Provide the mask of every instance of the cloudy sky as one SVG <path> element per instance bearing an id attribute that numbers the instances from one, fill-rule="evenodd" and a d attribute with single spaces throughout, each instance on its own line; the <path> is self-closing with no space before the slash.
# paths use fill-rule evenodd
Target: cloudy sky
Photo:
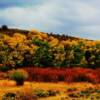
<path id="1" fill-rule="evenodd" d="M 10 27 L 15 27 L 25 29 L 30 29 L 34 28 L 45 32 L 52 32 L 62 34 L 67 34 L 78 37 L 78 36 L 81 37 L 91 39 L 96 39 L 100 40 L 100 0 L 0 0 L 0 25 L 6 24 L 7 25 Z"/>

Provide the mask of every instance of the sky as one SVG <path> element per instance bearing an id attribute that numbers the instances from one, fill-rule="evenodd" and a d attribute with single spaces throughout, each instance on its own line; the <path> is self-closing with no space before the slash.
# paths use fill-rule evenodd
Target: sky
<path id="1" fill-rule="evenodd" d="M 100 0 L 0 0 L 0 25 L 8 25 L 8 27 L 18 28 L 23 29 L 27 29 L 29 30 L 34 29 L 34 28 L 44 32 L 52 32 L 58 34 L 64 34 L 79 37 L 96 40 L 100 40 Z"/>

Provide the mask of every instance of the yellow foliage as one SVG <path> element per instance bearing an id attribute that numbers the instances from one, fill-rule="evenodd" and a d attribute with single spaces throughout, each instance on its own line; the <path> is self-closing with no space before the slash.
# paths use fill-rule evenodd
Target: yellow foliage
<path id="1" fill-rule="evenodd" d="M 25 40 L 26 38 L 26 36 L 22 34 L 18 33 L 14 33 L 13 37 L 17 40 L 20 39 Z"/>
<path id="2" fill-rule="evenodd" d="M 48 37 L 49 36 L 45 33 L 42 33 L 40 34 L 43 39 L 47 39 Z"/>
<path id="3" fill-rule="evenodd" d="M 31 34 L 36 35 L 40 33 L 38 30 L 34 29 L 33 28 L 30 32 Z"/>
<path id="4" fill-rule="evenodd" d="M 3 41 L 5 41 L 9 39 L 11 37 L 9 35 L 3 34 Z"/>
<path id="5" fill-rule="evenodd" d="M 53 37 L 50 37 L 49 43 L 51 47 L 55 47 L 57 44 L 58 46 L 59 40 Z"/>
<path id="6" fill-rule="evenodd" d="M 34 50 L 35 50 L 39 48 L 38 46 L 32 44 L 31 46 L 33 51 Z"/>

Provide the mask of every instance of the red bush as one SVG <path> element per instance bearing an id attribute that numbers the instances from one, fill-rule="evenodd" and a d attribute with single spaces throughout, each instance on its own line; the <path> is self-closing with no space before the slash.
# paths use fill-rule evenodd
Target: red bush
<path id="1" fill-rule="evenodd" d="M 100 68 L 97 68 L 95 71 L 96 76 L 97 74 L 97 79 L 100 84 Z"/>
<path id="2" fill-rule="evenodd" d="M 60 67 L 60 69 L 54 68 L 35 68 L 31 67 L 29 68 L 25 68 L 25 69 L 29 74 L 29 79 L 27 80 L 32 81 L 36 81 L 51 82 L 56 82 L 60 81 L 71 82 L 78 82 L 85 81 L 95 83 L 99 83 L 100 81 L 100 77 L 99 79 L 100 75 L 100 68 L 99 70 L 95 70 L 87 68 L 65 68 L 61 69 Z"/>

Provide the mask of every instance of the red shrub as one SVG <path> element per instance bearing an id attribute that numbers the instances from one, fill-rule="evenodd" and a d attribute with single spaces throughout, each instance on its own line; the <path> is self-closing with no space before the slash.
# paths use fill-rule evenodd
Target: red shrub
<path id="1" fill-rule="evenodd" d="M 51 68 L 35 68 L 29 67 L 31 68 L 26 68 L 24 69 L 28 72 L 30 76 L 28 80 L 31 81 L 36 81 L 51 82 L 65 81 L 68 82 L 77 82 L 86 81 L 94 83 L 96 83 L 100 82 L 100 78 L 99 80 L 100 74 L 99 75 L 100 69 L 99 70 L 95 70 L 87 68 L 67 68 L 63 69 Z"/>
<path id="2" fill-rule="evenodd" d="M 100 84 L 100 68 L 97 68 L 95 71 L 96 76 L 97 74 L 97 79 Z"/>

